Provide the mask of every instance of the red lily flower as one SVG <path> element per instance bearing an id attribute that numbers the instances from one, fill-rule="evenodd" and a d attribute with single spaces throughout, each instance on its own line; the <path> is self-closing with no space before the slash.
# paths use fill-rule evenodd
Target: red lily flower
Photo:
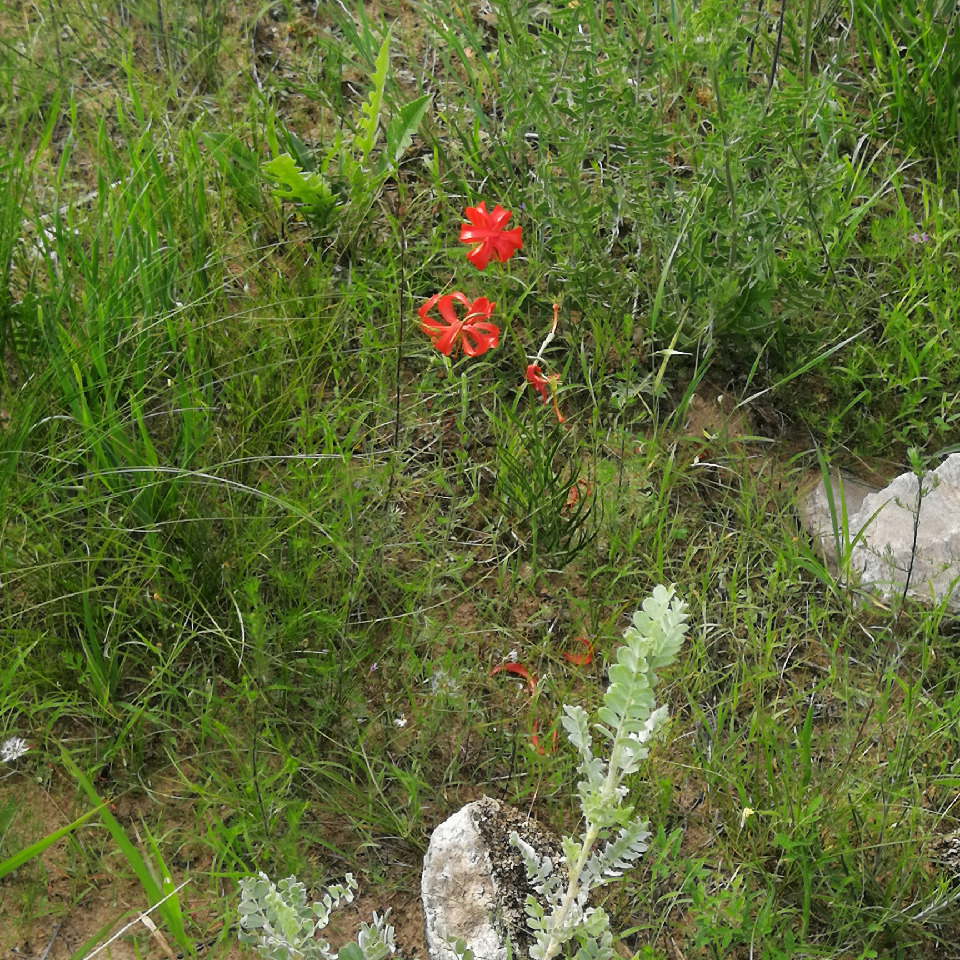
<path id="1" fill-rule="evenodd" d="M 481 202 L 475 207 L 466 207 L 465 214 L 470 223 L 461 225 L 460 241 L 475 246 L 467 255 L 467 259 L 481 271 L 485 269 L 492 256 L 501 262 L 506 262 L 522 245 L 522 228 L 505 229 L 505 225 L 511 216 L 511 212 L 504 210 L 499 204 L 495 206 L 492 212 L 488 213 L 485 202 Z"/>
<path id="2" fill-rule="evenodd" d="M 460 338 L 466 356 L 478 356 L 498 345 L 499 328 L 489 320 L 495 305 L 483 296 L 471 303 L 463 293 L 458 291 L 442 296 L 434 294 L 418 311 L 423 332 L 431 338 L 435 347 L 446 356 L 450 356 Z M 467 312 L 463 321 L 457 317 L 454 307 L 454 301 L 463 305 Z M 441 320 L 429 316 L 429 312 L 436 304 Z"/>

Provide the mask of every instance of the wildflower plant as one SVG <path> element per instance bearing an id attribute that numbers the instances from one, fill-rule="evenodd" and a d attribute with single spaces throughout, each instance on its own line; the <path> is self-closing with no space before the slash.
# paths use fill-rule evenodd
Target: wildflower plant
<path id="1" fill-rule="evenodd" d="M 546 556 L 551 563 L 565 565 L 594 540 L 599 532 L 600 512 L 596 495 L 571 497 L 571 489 L 578 485 L 584 465 L 576 451 L 571 449 L 566 431 L 560 422 L 545 426 L 537 420 L 531 422 L 504 408 L 502 418 L 494 418 L 497 434 L 497 471 L 494 491 L 501 513 L 508 520 L 512 538 L 521 539 L 532 558 Z"/>
<path id="2" fill-rule="evenodd" d="M 292 876 L 274 884 L 262 873 L 257 877 L 240 879 L 239 929 L 238 936 L 241 943 L 255 945 L 260 956 L 268 960 L 381 960 L 395 952 L 394 929 L 386 921 L 386 916 L 373 913 L 372 924 L 362 923 L 355 942 L 346 945 L 336 952 L 318 935 L 327 925 L 333 910 L 352 901 L 358 885 L 352 874 L 346 874 L 345 883 L 328 885 L 320 902 L 307 906 L 306 887 Z"/>
<path id="3" fill-rule="evenodd" d="M 319 162 L 303 146 L 301 142 L 287 134 L 286 139 L 296 155 L 281 153 L 262 166 L 264 174 L 273 184 L 272 194 L 283 203 L 294 203 L 302 216 L 321 234 L 350 211 L 355 221 L 361 220 L 381 193 L 388 178 L 394 173 L 430 106 L 432 96 L 424 95 L 402 106 L 391 120 L 384 125 L 385 146 L 377 153 L 390 59 L 390 34 L 382 42 L 377 56 L 368 99 L 362 104 L 350 150 L 344 133 L 338 132 L 330 148 Z"/>
<path id="4" fill-rule="evenodd" d="M 510 841 L 522 854 L 530 882 L 539 895 L 527 898 L 528 924 L 536 939 L 529 953 L 534 960 L 549 960 L 567 951 L 567 945 L 576 939 L 579 947 L 571 954 L 578 960 L 607 960 L 615 955 L 608 916 L 602 908 L 588 905 L 591 892 L 620 876 L 647 850 L 648 826 L 626 802 L 629 790 L 625 783 L 649 754 L 649 741 L 667 718 L 667 707 L 654 708 L 654 688 L 658 681 L 658 671 L 673 662 L 682 642 L 687 619 L 684 603 L 674 596 L 673 589 L 660 586 L 645 601 L 624 634 L 625 641 L 609 671 L 610 681 L 594 729 L 608 745 L 608 761 L 594 753 L 595 744 L 586 711 L 580 706 L 564 706 L 562 723 L 570 741 L 580 754 L 578 791 L 584 823 L 582 836 L 562 838 L 563 862 L 555 865 L 549 857 L 542 857 L 514 831 Z"/>
<path id="5" fill-rule="evenodd" d="M 29 751 L 30 747 L 29 743 L 23 738 L 17 736 L 13 736 L 8 738 L 0 744 L 0 762 L 5 763 L 12 763 L 24 755 Z"/>
<path id="6" fill-rule="evenodd" d="M 557 397 L 557 389 L 561 381 L 558 373 L 544 374 L 539 364 L 544 353 L 555 337 L 559 319 L 559 304 L 553 303 L 553 320 L 551 328 L 544 340 L 533 362 L 526 367 L 525 375 L 526 381 L 541 395 L 542 401 L 546 405 L 549 396 L 552 401 L 554 411 L 559 424 L 566 422 L 559 408 Z"/>
<path id="7" fill-rule="evenodd" d="M 490 320 L 496 304 L 483 296 L 471 302 L 463 292 L 457 291 L 445 295 L 435 294 L 418 309 L 422 330 L 431 340 L 438 351 L 448 358 L 462 343 L 464 354 L 469 357 L 478 356 L 498 346 L 500 329 Z M 471 222 L 461 225 L 460 241 L 472 246 L 466 257 L 479 270 L 484 271 L 492 258 L 505 264 L 522 245 L 522 228 L 517 227 L 507 230 L 505 226 L 512 214 L 498 205 L 488 214 L 485 201 L 474 207 L 466 207 L 465 216 Z M 453 303 L 460 303 L 467 313 L 462 321 L 456 314 Z M 440 315 L 440 321 L 430 314 L 434 306 Z"/>

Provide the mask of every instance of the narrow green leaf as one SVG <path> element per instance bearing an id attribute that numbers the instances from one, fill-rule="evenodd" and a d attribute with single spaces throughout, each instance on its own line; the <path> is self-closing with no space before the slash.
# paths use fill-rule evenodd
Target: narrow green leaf
<path id="1" fill-rule="evenodd" d="M 119 923 L 129 918 L 137 915 L 137 911 L 131 910 L 126 910 L 108 921 L 82 944 L 71 956 L 69 960 L 81 960 L 86 957 L 99 945 L 103 942 Z"/>
<path id="2" fill-rule="evenodd" d="M 98 806 L 84 814 L 73 822 L 59 829 L 0 863 L 0 879 L 6 876 L 37 856 L 53 844 L 70 833 L 104 808 L 106 803 L 101 802 Z"/>
<path id="3" fill-rule="evenodd" d="M 180 916 L 166 902 L 161 904 L 164 894 L 160 886 L 155 880 L 141 854 L 127 836 L 123 829 L 110 812 L 105 803 L 99 796 L 92 784 L 75 763 L 66 749 L 61 745 L 61 757 L 64 764 L 100 811 L 103 821 L 116 845 L 135 873 L 143 888 L 151 907 L 158 905 L 157 910 L 182 950 L 192 956 L 196 953 L 186 934 Z"/>

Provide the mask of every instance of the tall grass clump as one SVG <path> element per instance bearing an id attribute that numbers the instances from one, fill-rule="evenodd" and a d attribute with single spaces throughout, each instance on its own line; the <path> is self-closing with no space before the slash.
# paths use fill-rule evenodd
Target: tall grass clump
<path id="1" fill-rule="evenodd" d="M 960 77 L 960 55 L 954 38 L 960 23 L 960 8 L 951 0 L 909 0 L 903 4 L 882 0 L 878 3 L 855 2 L 852 7 L 864 78 L 877 103 L 881 131 L 885 135 L 892 135 L 907 152 L 934 160 L 941 168 L 946 180 L 956 188 L 960 170 L 957 160 L 960 111 L 955 93 Z"/>

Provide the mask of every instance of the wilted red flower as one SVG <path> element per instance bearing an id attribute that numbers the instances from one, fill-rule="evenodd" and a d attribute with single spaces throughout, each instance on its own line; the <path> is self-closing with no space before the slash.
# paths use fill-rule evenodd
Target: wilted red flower
<path id="1" fill-rule="evenodd" d="M 538 365 L 534 364 L 527 365 L 525 376 L 527 380 L 541 395 L 544 403 L 547 403 L 547 381 Z"/>
<path id="2" fill-rule="evenodd" d="M 484 270 L 492 256 L 501 262 L 506 262 L 522 245 L 522 228 L 505 229 L 505 225 L 511 216 L 511 212 L 503 209 L 499 204 L 488 214 L 485 202 L 481 202 L 475 207 L 466 207 L 465 214 L 470 223 L 461 225 L 460 241 L 474 246 L 467 255 L 467 259 L 480 270 Z"/>
<path id="3" fill-rule="evenodd" d="M 546 755 L 547 751 L 541 745 L 539 739 L 539 720 L 535 720 L 533 726 L 533 732 L 531 736 L 531 742 L 533 746 L 541 756 Z M 551 739 L 551 752 L 556 750 L 558 739 L 558 732 L 555 725 L 552 730 Z"/>
<path id="4" fill-rule="evenodd" d="M 575 484 L 570 487 L 565 505 L 565 509 L 573 508 L 579 500 L 581 487 L 586 496 L 592 495 L 592 487 L 589 481 L 579 477 Z"/>
<path id="5" fill-rule="evenodd" d="M 483 297 L 472 302 L 460 291 L 445 295 L 433 295 L 418 311 L 423 332 L 432 339 L 434 346 L 446 356 L 450 356 L 459 339 L 467 356 L 478 356 L 498 345 L 499 328 L 489 319 L 496 304 Z M 462 321 L 457 316 L 454 306 L 455 301 L 466 307 L 466 315 Z M 435 305 L 441 319 L 432 318 L 429 313 Z"/>
<path id="6" fill-rule="evenodd" d="M 564 653 L 563 658 L 575 666 L 587 666 L 593 661 L 594 647 L 593 643 L 590 639 L 583 637 L 579 637 L 575 639 L 580 643 L 586 645 L 586 652 L 581 654 Z"/>
<path id="7" fill-rule="evenodd" d="M 560 411 L 556 397 L 556 386 L 560 383 L 559 374 L 552 374 L 545 376 L 537 364 L 530 364 L 526 369 L 525 376 L 527 380 L 541 396 L 544 405 L 548 398 L 547 391 L 549 385 L 551 397 L 558 422 L 562 424 L 565 420 Z"/>

